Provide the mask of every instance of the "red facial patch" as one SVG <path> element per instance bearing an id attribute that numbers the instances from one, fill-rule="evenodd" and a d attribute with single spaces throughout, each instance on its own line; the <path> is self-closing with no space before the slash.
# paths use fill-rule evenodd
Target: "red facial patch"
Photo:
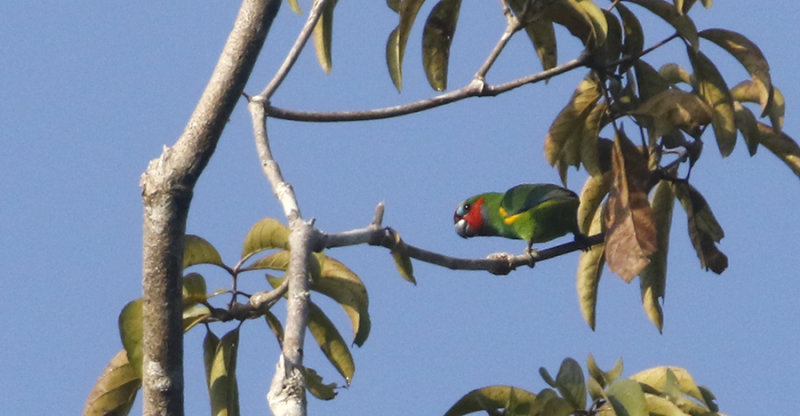
<path id="1" fill-rule="evenodd" d="M 482 197 L 472 203 L 469 211 L 463 218 L 467 223 L 471 229 L 477 232 L 481 229 L 484 221 L 482 213 L 482 206 L 485 201 L 485 197 Z"/>

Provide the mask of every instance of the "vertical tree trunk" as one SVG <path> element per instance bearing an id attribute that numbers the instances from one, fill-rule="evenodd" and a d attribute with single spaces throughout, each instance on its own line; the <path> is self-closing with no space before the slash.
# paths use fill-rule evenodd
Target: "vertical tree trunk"
<path id="1" fill-rule="evenodd" d="M 165 148 L 161 156 L 151 162 L 141 179 L 144 207 L 143 234 L 143 261 L 144 321 L 143 346 L 144 350 L 143 373 L 143 413 L 148 416 L 163 415 L 183 415 L 183 372 L 182 361 L 183 343 L 181 286 L 184 231 L 194 185 L 212 155 L 223 129 L 243 91 L 272 22 L 279 8 L 281 0 L 244 0 L 236 20 L 210 80 L 182 135 L 172 148 Z"/>

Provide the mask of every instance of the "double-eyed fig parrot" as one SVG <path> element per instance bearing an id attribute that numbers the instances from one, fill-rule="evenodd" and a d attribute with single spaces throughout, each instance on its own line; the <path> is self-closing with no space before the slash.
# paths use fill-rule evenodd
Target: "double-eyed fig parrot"
<path id="1" fill-rule="evenodd" d="M 504 193 L 493 192 L 480 194 L 467 199 L 459 205 L 454 214 L 455 231 L 462 237 L 467 238 L 477 236 L 498 236 L 526 241 L 529 254 L 533 251 L 531 245 L 549 241 L 569 233 L 573 233 L 576 241 L 584 243 L 586 237 L 579 232 L 577 223 L 578 195 L 567 189 L 553 184 L 522 184 L 511 188 Z"/>

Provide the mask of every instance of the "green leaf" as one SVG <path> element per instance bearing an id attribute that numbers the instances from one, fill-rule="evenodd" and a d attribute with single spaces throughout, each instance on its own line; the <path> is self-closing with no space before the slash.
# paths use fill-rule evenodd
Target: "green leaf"
<path id="1" fill-rule="evenodd" d="M 702 99 L 695 94 L 689 93 L 676 88 L 670 88 L 654 95 L 636 109 L 630 113 L 639 117 L 651 133 L 651 140 L 673 133 L 679 129 L 684 131 L 695 137 L 699 137 L 704 127 L 713 120 L 713 110 Z"/>
<path id="2" fill-rule="evenodd" d="M 688 414 L 683 412 L 679 407 L 669 400 L 665 398 L 655 395 L 646 393 L 644 394 L 646 405 L 646 409 L 649 414 L 668 416 L 689 416 Z"/>
<path id="3" fill-rule="evenodd" d="M 188 234 L 184 236 L 184 246 L 183 267 L 184 269 L 197 264 L 211 264 L 220 266 L 224 266 L 219 253 L 207 240 L 195 235 Z"/>
<path id="4" fill-rule="evenodd" d="M 607 372 L 600 369 L 596 363 L 593 356 L 590 353 L 587 360 L 587 367 L 590 378 L 596 380 L 600 386 L 604 388 L 615 380 L 621 375 L 623 368 L 623 363 L 621 358 L 617 360 L 613 368 Z"/>
<path id="5" fill-rule="evenodd" d="M 413 272 L 413 266 L 409 257 L 405 249 L 405 244 L 398 233 L 394 230 L 390 230 L 391 237 L 394 241 L 394 245 L 391 251 L 391 253 L 398 271 L 403 279 L 416 285 L 416 281 Z"/>
<path id="6" fill-rule="evenodd" d="M 274 314 L 269 311 L 265 311 L 265 319 L 270 329 L 275 336 L 279 344 L 282 344 L 284 337 L 284 332 L 283 327 L 280 321 Z"/>
<path id="7" fill-rule="evenodd" d="M 306 388 L 312 395 L 321 400 L 332 400 L 337 395 L 335 388 L 337 387 L 335 383 L 325 384 L 321 376 L 319 376 L 315 370 L 309 367 L 305 367 L 302 369 Z"/>
<path id="8" fill-rule="evenodd" d="M 199 323 L 204 322 L 211 316 L 210 310 L 205 305 L 198 304 L 184 308 L 182 316 L 184 332 L 188 331 Z"/>
<path id="9" fill-rule="evenodd" d="M 347 345 L 338 331 L 335 326 L 320 308 L 309 300 L 308 323 L 308 327 L 314 338 L 329 361 L 345 379 L 348 386 L 351 381 L 355 370 L 352 356 Z"/>
<path id="10" fill-rule="evenodd" d="M 646 409 L 647 405 L 641 386 L 635 381 L 627 379 L 621 379 L 613 382 L 606 390 L 608 401 L 612 406 L 617 416 L 647 416 L 649 415 Z"/>
<path id="11" fill-rule="evenodd" d="M 560 397 L 551 389 L 544 389 L 539 392 L 534 402 L 531 407 L 530 416 L 565 416 L 578 413 L 576 411 L 584 409 L 575 409 L 564 399 Z"/>
<path id="12" fill-rule="evenodd" d="M 272 249 L 278 249 L 289 250 L 289 245 L 288 241 L 289 233 L 289 229 L 277 220 L 273 218 L 264 218 L 255 224 L 246 235 L 242 252 L 242 259 L 261 251 Z"/>
<path id="13" fill-rule="evenodd" d="M 680 392 L 702 402 L 704 397 L 697 385 L 688 371 L 680 367 L 668 366 L 656 367 L 645 370 L 631 376 L 630 380 L 644 384 L 660 392 L 668 392 L 669 389 L 674 388 Z"/>
<path id="14" fill-rule="evenodd" d="M 321 278 L 312 282 L 310 288 L 331 298 L 341 305 L 350 319 L 353 329 L 353 343 L 361 347 L 369 335 L 371 324 L 368 309 L 369 301 L 366 288 L 358 276 L 338 260 L 328 257 L 322 263 Z"/>
<path id="15" fill-rule="evenodd" d="M 601 175 L 588 177 L 582 189 L 579 200 L 580 200 L 578 211 L 578 224 L 580 232 L 584 234 L 591 235 L 590 228 L 594 220 L 595 214 L 610 189 L 613 174 L 609 171 Z"/>
<path id="16" fill-rule="evenodd" d="M 286 271 L 288 270 L 291 255 L 289 251 L 280 251 L 257 260 L 242 270 L 265 270 L 263 269 Z M 315 281 L 319 279 L 321 271 L 321 267 L 319 263 L 319 256 L 311 256 L 309 259 L 308 268 L 312 281 Z"/>
<path id="17" fill-rule="evenodd" d="M 441 0 L 433 9 L 429 15 L 424 26 L 422 46 L 423 57 L 423 65 L 429 84 L 437 91 L 442 91 L 446 89 L 450 48 L 456 27 L 458 19 L 461 0 Z"/>
<path id="18" fill-rule="evenodd" d="M 386 49 L 386 54 L 387 66 L 392 80 L 399 93 L 402 88 L 402 67 L 404 52 L 412 26 L 419 10 L 425 0 L 405 0 L 400 2 L 398 12 L 400 20 L 397 27 L 391 33 L 388 39 Z"/>
<path id="19" fill-rule="evenodd" d="M 217 340 L 215 335 L 209 331 L 204 342 L 204 359 L 207 383 L 211 407 L 211 415 L 216 416 L 239 416 L 239 409 L 238 386 L 235 373 L 239 340 L 239 327 L 224 335 L 221 340 Z"/>
<path id="20" fill-rule="evenodd" d="M 642 60 L 637 60 L 634 64 L 637 84 L 639 91 L 639 97 L 641 102 L 644 102 L 662 92 L 667 90 L 671 87 L 669 82 L 660 75 L 661 74 L 646 62 Z"/>
<path id="21" fill-rule="evenodd" d="M 596 308 L 599 283 L 605 262 L 605 243 L 592 246 L 589 250 L 582 252 L 579 259 L 576 284 L 581 312 L 585 320 L 593 331 L 595 328 Z M 602 231 L 603 223 L 603 210 L 596 210 L 595 214 L 587 235 L 593 235 Z"/>
<path id="22" fill-rule="evenodd" d="M 674 27 L 681 37 L 688 41 L 693 51 L 697 51 L 699 46 L 698 36 L 696 27 L 691 19 L 680 13 L 673 5 L 661 0 L 624 0 L 626 1 L 637 4 L 647 9 L 661 18 Z"/>
<path id="23" fill-rule="evenodd" d="M 562 183 L 566 184 L 566 170 L 568 166 L 578 166 L 582 158 L 582 147 L 585 137 L 596 138 L 599 131 L 599 117 L 589 117 L 602 96 L 599 80 L 594 72 L 585 77 L 581 82 L 573 94 L 567 106 L 563 108 L 551 125 L 545 138 L 545 156 L 550 164 L 557 167 L 561 173 Z"/>
<path id="24" fill-rule="evenodd" d="M 206 300 L 207 298 L 207 290 L 205 281 L 202 275 L 198 273 L 191 273 L 184 276 L 182 280 L 182 290 L 183 304 L 184 308 Z"/>
<path id="25" fill-rule="evenodd" d="M 397 13 L 399 13 L 401 0 L 387 0 L 387 6 L 392 10 Z"/>
<path id="26" fill-rule="evenodd" d="M 748 149 L 749 156 L 754 156 L 757 152 L 759 141 L 759 136 L 757 122 L 755 115 L 747 108 L 742 105 L 737 101 L 734 101 L 735 121 L 736 128 L 741 132 Z"/>
<path id="27" fill-rule="evenodd" d="M 744 36 L 736 32 L 723 29 L 708 29 L 699 33 L 699 36 L 709 40 L 713 42 L 724 49 L 732 55 L 743 65 L 750 75 L 758 88 L 759 94 L 759 101 L 763 111 L 766 111 L 772 89 L 769 66 L 763 54 L 757 45 Z"/>
<path id="28" fill-rule="evenodd" d="M 118 322 L 121 340 L 127 354 L 127 358 L 137 377 L 141 378 L 142 373 L 143 355 L 142 341 L 143 335 L 143 322 L 142 318 L 143 300 L 140 298 L 128 303 L 122 310 L 119 316 Z"/>
<path id="29" fill-rule="evenodd" d="M 534 21 L 526 25 L 525 30 L 531 40 L 542 65 L 543 70 L 551 69 L 557 65 L 557 50 L 555 32 L 552 21 L 541 20 L 543 21 Z"/>
<path id="30" fill-rule="evenodd" d="M 556 382 L 549 373 L 545 367 L 540 367 L 539 369 L 539 373 L 543 380 L 550 386 L 554 388 L 558 386 Z"/>
<path id="31" fill-rule="evenodd" d="M 684 83 L 693 87 L 693 83 L 691 78 L 691 74 L 678 64 L 674 63 L 668 63 L 661 66 L 658 71 L 661 76 L 668 82 L 672 84 Z"/>
<path id="32" fill-rule="evenodd" d="M 566 358 L 562 363 L 556 378 L 557 388 L 565 400 L 576 409 L 584 409 L 586 406 L 586 386 L 583 374 L 583 371 L 577 361 L 571 358 Z"/>
<path id="33" fill-rule="evenodd" d="M 291 10 L 297 14 L 302 14 L 302 11 L 299 5 L 297 0 L 288 0 Z"/>
<path id="34" fill-rule="evenodd" d="M 331 72 L 332 64 L 331 50 L 332 36 L 333 14 L 334 8 L 337 4 L 337 0 L 328 0 L 323 9 L 322 14 L 313 31 L 316 54 L 319 63 L 322 69 L 327 73 Z"/>
<path id="35" fill-rule="evenodd" d="M 640 272 L 640 288 L 643 307 L 648 317 L 661 333 L 663 326 L 663 313 L 660 302 L 664 299 L 665 293 L 667 262 L 670 229 L 672 221 L 672 216 L 675 197 L 668 182 L 661 181 L 657 187 L 651 202 L 655 227 L 657 232 L 658 248 L 650 257 L 650 263 Z"/>
<path id="36" fill-rule="evenodd" d="M 644 34 L 640 23 L 637 17 L 626 7 L 619 3 L 614 7 L 621 16 L 624 36 L 621 53 L 622 53 L 624 57 L 639 57 L 643 50 L 644 40 Z"/>
<path id="37" fill-rule="evenodd" d="M 505 409 L 504 414 L 528 414 L 531 405 L 537 396 L 531 392 L 511 386 L 503 385 L 493 385 L 470 391 L 451 406 L 445 414 L 445 416 L 459 416 L 475 412 L 485 411 L 492 415 L 500 409 Z M 512 406 L 508 405 L 512 402 L 512 397 L 514 402 Z"/>
<path id="38" fill-rule="evenodd" d="M 732 151 L 736 142 L 736 135 L 735 116 L 733 106 L 733 98 L 722 76 L 714 64 L 701 52 L 693 52 L 689 49 L 689 56 L 693 67 L 698 89 L 700 94 L 712 110 L 712 123 L 720 152 L 723 157 L 727 157 Z"/>
<path id="39" fill-rule="evenodd" d="M 800 146 L 790 137 L 784 133 L 775 130 L 774 128 L 759 122 L 757 125 L 760 143 L 780 159 L 800 178 Z"/>
<path id="40" fill-rule="evenodd" d="M 548 4 L 543 10 L 543 17 L 567 28 L 573 36 L 578 37 L 586 46 L 596 46 L 601 45 L 606 41 L 607 25 L 601 9 L 596 6 L 593 2 L 586 0 L 558 0 Z"/>
<path id="41" fill-rule="evenodd" d="M 126 350 L 121 350 L 112 358 L 94 385 L 88 397 L 83 410 L 82 416 L 123 416 L 128 414 L 135 400 L 138 391 L 142 384 L 140 376 L 128 362 Z"/>

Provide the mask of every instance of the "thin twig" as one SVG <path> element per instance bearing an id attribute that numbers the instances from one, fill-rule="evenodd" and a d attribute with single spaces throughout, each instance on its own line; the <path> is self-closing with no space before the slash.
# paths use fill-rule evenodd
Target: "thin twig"
<path id="1" fill-rule="evenodd" d="M 522 25 L 518 19 L 509 10 L 507 5 L 503 1 L 504 13 L 507 19 L 507 25 L 502 35 L 479 70 L 475 73 L 474 80 L 480 82 L 484 82 L 487 73 L 509 41 L 513 35 L 521 29 Z"/>
<path id="2" fill-rule="evenodd" d="M 517 88 L 526 84 L 531 84 L 546 80 L 554 76 L 567 72 L 584 65 L 588 62 L 589 56 L 586 52 L 581 56 L 557 67 L 524 77 L 502 84 L 494 86 L 478 84 L 473 81 L 463 88 L 431 98 L 408 104 L 377 109 L 358 111 L 328 112 L 308 112 L 285 109 L 267 104 L 266 113 L 271 117 L 287 120 L 309 122 L 337 122 L 374 120 L 395 117 L 415 113 L 472 97 L 495 96 Z"/>
<path id="3" fill-rule="evenodd" d="M 302 51 L 313 31 L 322 13 L 322 10 L 328 0 L 316 0 L 313 5 L 308 17 L 295 42 L 281 65 L 270 82 L 258 96 L 267 100 L 271 97 L 286 77 Z"/>

